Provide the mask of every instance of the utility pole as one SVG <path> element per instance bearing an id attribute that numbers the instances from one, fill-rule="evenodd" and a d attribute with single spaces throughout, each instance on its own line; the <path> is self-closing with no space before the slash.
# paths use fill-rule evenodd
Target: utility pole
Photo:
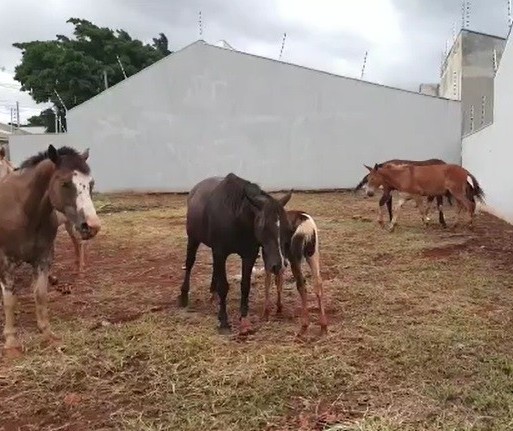
<path id="1" fill-rule="evenodd" d="M 285 44 L 286 38 L 286 33 L 284 33 L 283 36 L 281 48 L 279 56 L 279 60 L 281 60 Z"/>
<path id="2" fill-rule="evenodd" d="M 363 63 L 361 71 L 361 75 L 360 79 L 363 79 L 366 65 L 368 53 L 368 51 L 366 51 L 364 57 Z"/>
<path id="3" fill-rule="evenodd" d="M 17 127 L 19 130 L 20 126 L 20 114 L 19 107 L 19 103 L 17 100 L 16 105 L 16 119 Z"/>
<path id="4" fill-rule="evenodd" d="M 107 71 L 105 70 L 103 70 L 104 84 L 106 90 L 108 87 L 108 82 Z"/>
<path id="5" fill-rule="evenodd" d="M 121 69 L 125 79 L 127 79 L 127 74 L 126 76 L 125 70 L 120 59 L 119 55 L 116 55 L 118 63 Z"/>

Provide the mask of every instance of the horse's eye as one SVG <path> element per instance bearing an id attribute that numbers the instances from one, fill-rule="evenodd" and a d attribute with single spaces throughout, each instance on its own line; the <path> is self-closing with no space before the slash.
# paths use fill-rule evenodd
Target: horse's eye
<path id="1" fill-rule="evenodd" d="M 64 182 L 62 185 L 63 188 L 68 189 L 72 188 L 72 184 L 73 185 L 71 181 L 67 181 L 69 182 Z"/>

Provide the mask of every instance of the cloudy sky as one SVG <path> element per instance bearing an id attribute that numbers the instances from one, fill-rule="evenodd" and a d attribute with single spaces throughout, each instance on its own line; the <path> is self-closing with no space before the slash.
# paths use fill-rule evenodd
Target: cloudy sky
<path id="1" fill-rule="evenodd" d="M 365 51 L 369 51 L 365 75 L 365 80 L 416 90 L 420 82 L 437 82 L 442 53 L 451 42 L 454 29 L 458 31 L 461 26 L 461 0 L 200 0 L 92 0 L 84 1 L 60 0 L 0 0 L 0 15 L 3 19 L 0 28 L 0 121 L 10 121 L 10 108 L 19 100 L 22 120 L 39 112 L 43 106 L 35 104 L 28 94 L 18 91 L 19 84 L 12 78 L 14 67 L 20 62 L 20 51 L 12 47 L 12 42 L 53 39 L 57 34 L 70 34 L 72 26 L 65 22 L 70 17 L 85 18 L 99 25 L 128 31 L 132 36 L 148 42 L 161 31 L 168 36 L 171 50 L 179 49 L 199 38 L 198 11 L 202 10 L 203 24 L 203 39 L 213 44 L 224 38 L 236 49 L 274 58 L 279 56 L 283 32 L 288 33 L 282 60 L 353 77 L 359 77 Z M 507 0 L 472 0 L 469 29 L 502 36 L 507 34 Z"/>

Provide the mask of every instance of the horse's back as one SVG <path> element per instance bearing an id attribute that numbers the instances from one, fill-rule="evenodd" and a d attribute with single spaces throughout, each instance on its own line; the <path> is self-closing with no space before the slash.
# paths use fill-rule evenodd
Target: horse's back
<path id="1" fill-rule="evenodd" d="M 194 186 L 189 193 L 187 200 L 187 207 L 186 226 L 187 234 L 191 237 L 195 238 L 197 241 L 204 242 L 206 233 L 205 230 L 205 212 L 207 203 L 209 198 L 212 194 L 217 186 L 223 181 L 224 177 L 210 177 L 201 181 Z"/>

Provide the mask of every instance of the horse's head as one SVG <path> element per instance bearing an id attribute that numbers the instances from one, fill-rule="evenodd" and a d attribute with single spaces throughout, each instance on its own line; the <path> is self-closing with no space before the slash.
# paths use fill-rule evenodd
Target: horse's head
<path id="1" fill-rule="evenodd" d="M 374 164 L 376 165 L 372 168 L 366 165 L 363 166 L 370 172 L 367 175 L 367 180 L 363 187 L 367 195 L 367 196 L 371 197 L 375 195 L 376 190 L 384 186 L 383 178 L 379 170 L 380 168 L 378 164 Z"/>
<path id="2" fill-rule="evenodd" d="M 255 217 L 255 235 L 263 250 L 263 258 L 266 271 L 269 271 L 277 275 L 288 263 L 285 257 L 287 255 L 292 235 L 292 230 L 289 224 L 284 207 L 292 196 L 292 192 L 287 193 L 284 197 L 276 199 L 267 194 L 259 193 L 251 185 L 246 187 L 245 191 L 254 213 Z"/>
<path id="3" fill-rule="evenodd" d="M 56 168 L 51 180 L 49 188 L 49 194 L 50 200 L 54 208 L 58 211 L 65 214 L 68 220 L 73 223 L 74 227 L 84 240 L 91 239 L 99 232 L 101 224 L 96 212 L 91 196 L 94 183 L 87 160 L 89 155 L 89 149 L 81 154 L 70 148 L 61 148 L 58 152 L 51 144 L 47 150 L 48 157 L 54 164 Z"/>

